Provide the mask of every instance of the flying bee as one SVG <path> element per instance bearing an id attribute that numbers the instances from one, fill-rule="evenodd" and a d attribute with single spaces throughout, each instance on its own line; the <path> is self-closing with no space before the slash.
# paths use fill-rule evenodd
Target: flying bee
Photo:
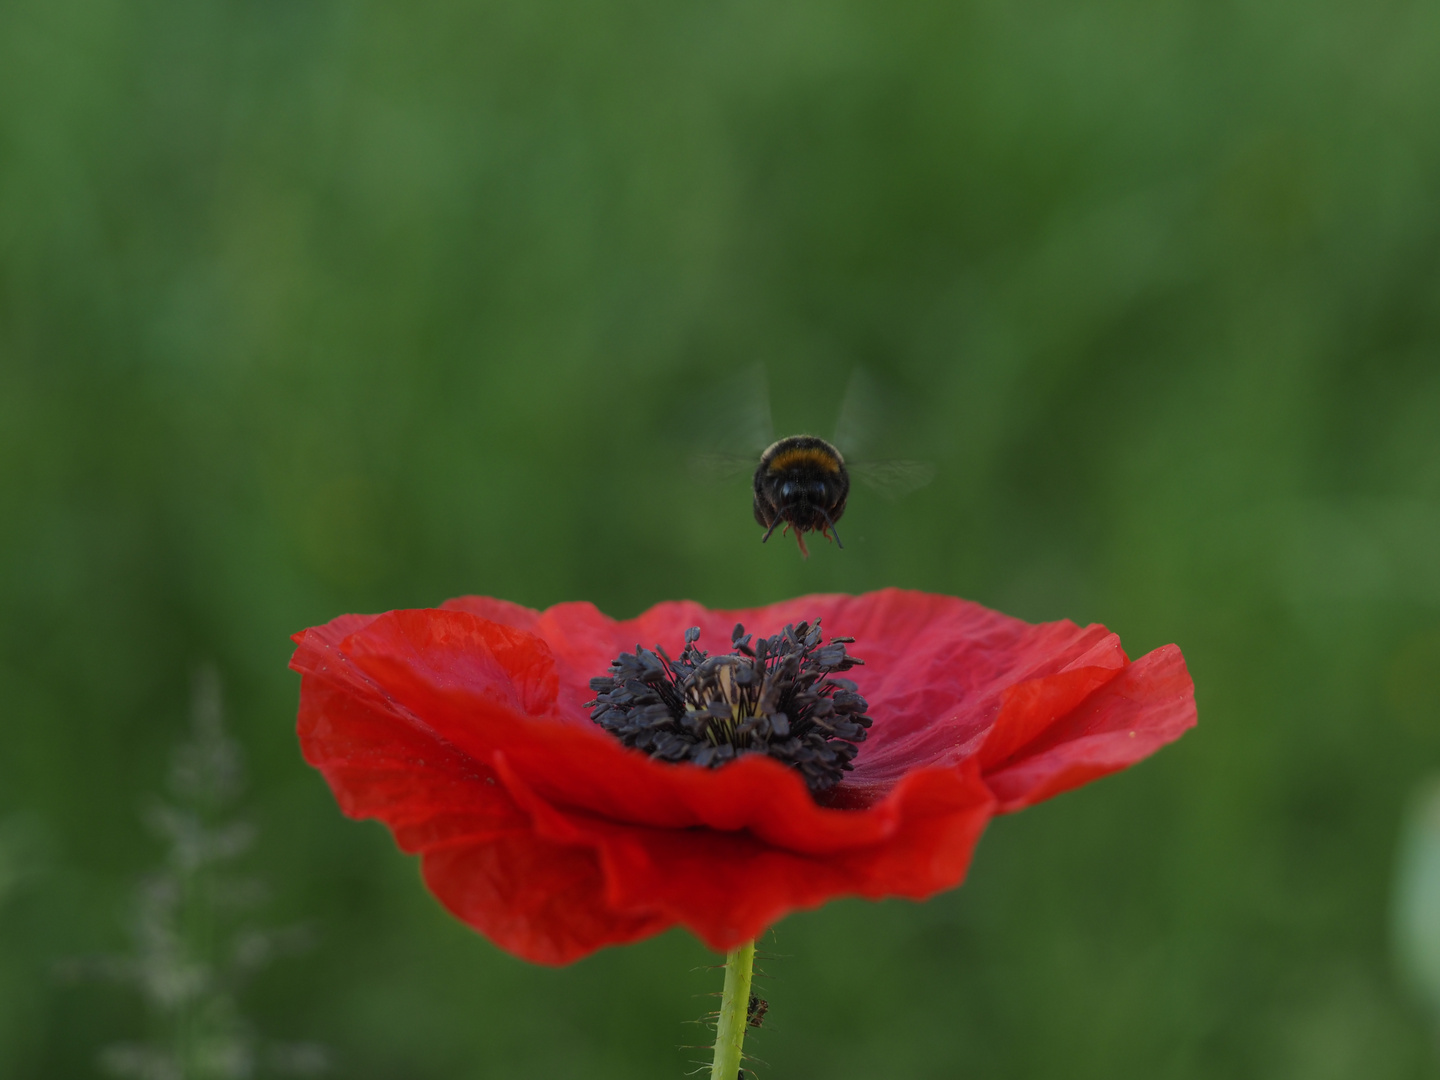
<path id="1" fill-rule="evenodd" d="M 852 475 L 887 497 L 901 496 L 928 483 L 935 473 L 932 465 L 919 461 L 849 461 L 839 447 L 854 448 L 879 425 L 875 413 L 880 395 L 872 381 L 858 368 L 852 376 L 841 408 L 834 441 L 805 433 L 775 440 L 770 417 L 769 396 L 763 368 L 755 367 L 727 389 L 732 398 L 737 391 L 743 400 L 712 403 L 719 414 L 734 413 L 734 421 L 726 416 L 733 442 L 755 447 L 748 455 L 721 453 L 702 454 L 691 460 L 699 473 L 713 479 L 752 470 L 753 515 L 764 531 L 760 540 L 765 543 L 777 529 L 794 532 L 802 556 L 809 558 L 803 534 L 815 531 L 844 549 L 836 525 L 846 510 Z M 758 465 L 754 464 L 757 449 L 760 454 Z"/>
<path id="2" fill-rule="evenodd" d="M 844 513 L 851 483 L 843 456 L 829 441 L 810 435 L 792 435 L 773 442 L 762 454 L 753 478 L 753 512 L 757 523 L 766 530 L 761 540 L 765 542 L 782 522 L 794 531 L 802 556 L 809 558 L 804 539 L 805 531 L 818 531 L 844 549 L 835 524 Z"/>

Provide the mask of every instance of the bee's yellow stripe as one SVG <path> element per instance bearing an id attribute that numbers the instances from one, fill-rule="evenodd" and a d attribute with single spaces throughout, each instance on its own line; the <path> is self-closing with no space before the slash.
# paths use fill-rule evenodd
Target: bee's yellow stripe
<path id="1" fill-rule="evenodd" d="M 840 463 L 836 457 L 820 448 L 797 448 L 781 452 L 771 459 L 768 469 L 778 471 L 802 465 L 813 465 L 831 473 L 839 473 Z"/>

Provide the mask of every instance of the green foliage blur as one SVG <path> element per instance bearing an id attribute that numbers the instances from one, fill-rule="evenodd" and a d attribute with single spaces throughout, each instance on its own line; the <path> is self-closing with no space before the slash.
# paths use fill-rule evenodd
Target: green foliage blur
<path id="1" fill-rule="evenodd" d="M 296 751 L 289 634 L 344 612 L 431 605 L 458 593 L 494 594 L 537 607 L 583 598 L 620 617 L 672 596 L 737 607 L 808 592 L 898 585 L 963 595 L 1028 619 L 1103 621 L 1134 655 L 1178 641 L 1199 687 L 1200 727 L 1134 770 L 995 823 L 963 888 L 923 904 L 845 902 L 785 919 L 763 943 L 770 1013 L 746 1046 L 767 1078 L 1393 1078 L 1439 1076 L 1427 1015 L 1407 997 L 1388 949 L 1392 862 L 1409 794 L 1440 766 L 1440 7 L 1417 0 L 960 0 L 730 0 L 377 4 L 308 0 L 5 0 L 0 13 L 0 1077 L 91 1078 L 101 1046 L 146 1035 L 141 1003 L 120 989 L 57 978 L 62 960 L 122 948 L 127 896 L 163 851 L 141 822 L 185 730 L 192 673 L 213 661 L 250 768 L 246 802 L 259 834 L 246 868 L 270 883 L 267 922 L 309 924 L 316 947 L 268 966 L 240 1000 L 257 1031 L 327 1045 L 342 1078 L 676 1077 L 700 1059 L 716 959 L 681 932 L 553 970 L 523 965 L 444 915 L 379 824 L 348 822 Z M 935 461 L 937 481 L 894 505 L 857 490 L 842 526 L 847 548 L 759 541 L 744 485 L 695 484 L 685 462 L 718 422 L 711 389 L 757 361 L 768 368 L 779 428 L 827 431 L 857 364 L 886 389 L 892 454 Z"/>

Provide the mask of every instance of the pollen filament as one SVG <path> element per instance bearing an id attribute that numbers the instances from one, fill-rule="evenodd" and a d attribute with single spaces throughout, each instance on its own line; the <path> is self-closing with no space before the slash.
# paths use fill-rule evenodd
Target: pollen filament
<path id="1" fill-rule="evenodd" d="M 680 658 L 672 660 L 659 645 L 653 652 L 640 646 L 612 662 L 609 675 L 590 680 L 592 720 L 626 744 L 667 762 L 689 761 L 713 769 L 748 753 L 764 753 L 800 771 L 813 795 L 834 787 L 848 770 L 872 722 L 865 712 L 869 706 L 849 679 L 832 677 L 863 663 L 845 651 L 852 638 L 835 638 L 823 645 L 820 622 L 789 625 L 781 634 L 754 641 L 738 623 L 732 633 L 731 652 L 713 657 L 697 647 L 699 628 L 688 629 Z"/>

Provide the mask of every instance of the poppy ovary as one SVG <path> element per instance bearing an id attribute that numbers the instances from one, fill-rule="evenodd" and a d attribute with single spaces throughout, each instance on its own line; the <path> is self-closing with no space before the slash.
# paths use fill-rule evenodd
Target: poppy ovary
<path id="1" fill-rule="evenodd" d="M 731 652 L 712 657 L 697 646 L 699 627 L 689 628 L 680 657 L 672 660 L 659 645 L 653 652 L 637 644 L 635 653 L 624 653 L 611 663 L 610 674 L 590 680 L 596 699 L 588 703 L 593 721 L 628 745 L 664 761 L 718 767 L 749 753 L 762 753 L 800 771 L 813 795 L 833 788 L 849 770 L 871 723 L 867 704 L 852 681 L 834 676 L 864 662 L 845 652 L 853 638 L 834 638 L 824 645 L 819 621 L 787 625 L 782 633 L 753 641 L 740 623 L 732 630 Z"/>

